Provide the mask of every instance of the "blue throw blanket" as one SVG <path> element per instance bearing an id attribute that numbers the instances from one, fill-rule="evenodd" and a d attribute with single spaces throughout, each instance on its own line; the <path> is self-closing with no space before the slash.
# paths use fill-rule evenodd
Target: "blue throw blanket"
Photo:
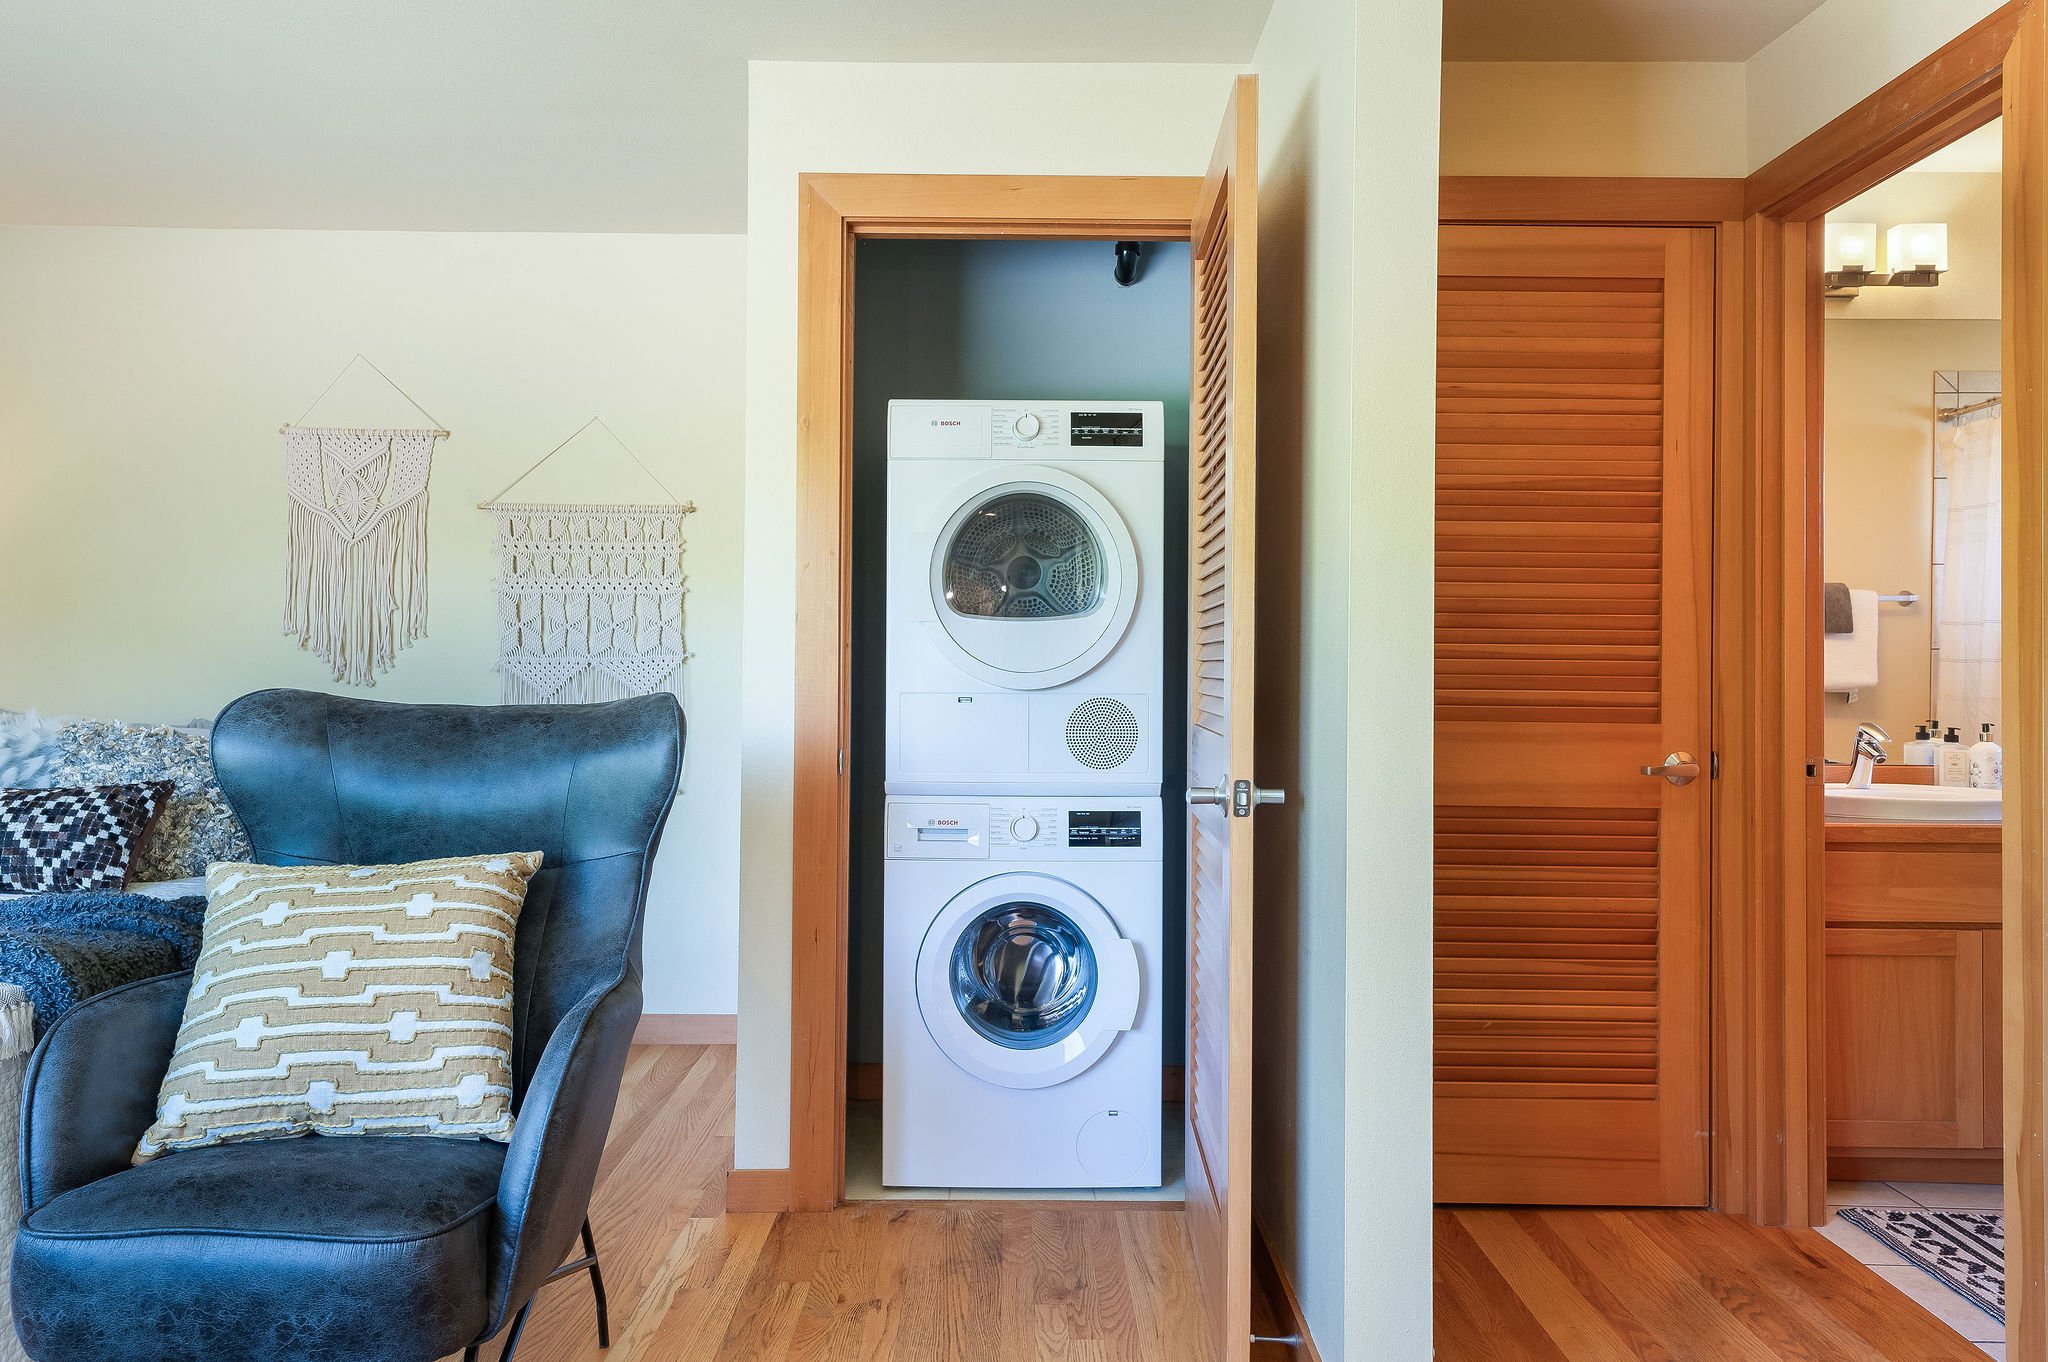
<path id="1" fill-rule="evenodd" d="M 66 1011 L 93 996 L 133 981 L 192 968 L 198 953 L 206 902 L 202 895 L 166 900 L 145 895 L 101 892 L 44 894 L 0 901 L 0 980 L 20 986 L 34 1007 L 37 1038 Z"/>

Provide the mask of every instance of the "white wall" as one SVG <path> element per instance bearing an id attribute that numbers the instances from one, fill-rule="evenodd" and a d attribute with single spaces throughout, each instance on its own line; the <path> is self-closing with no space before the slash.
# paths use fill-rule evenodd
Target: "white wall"
<path id="1" fill-rule="evenodd" d="M 1995 10 L 2004 0 L 1829 0 L 1746 63 L 1748 161 L 1751 169 L 1757 169 L 1915 64 Z"/>
<path id="2" fill-rule="evenodd" d="M 1418 1307 L 1430 1290 L 1432 1150 L 1433 798 L 1421 775 L 1433 769 L 1435 356 L 1440 0 L 1383 0 L 1362 13 L 1351 51 L 1357 66 L 1353 355 L 1350 456 L 1346 714 L 1348 936 L 1345 951 L 1345 1329 L 1352 1356 L 1418 1362 L 1431 1357 L 1430 1322 Z M 1384 739 L 1394 733 L 1403 739 L 1400 762 L 1389 763 Z M 1407 777 L 1387 779 L 1396 764 Z"/>
<path id="3" fill-rule="evenodd" d="M 1407 1360 L 1430 1356 L 1430 1270 L 1431 804 L 1426 773 L 1432 721 L 1434 348 L 1439 6 L 1411 3 L 1363 12 L 1344 0 L 1277 0 L 1253 62 L 1261 78 L 1259 781 L 1289 788 L 1289 804 L 1261 811 L 1258 839 L 1254 1200 L 1323 1355 Z M 1392 731 L 1414 738 L 1403 764 L 1421 779 L 1389 785 L 1378 738 Z"/>
<path id="4" fill-rule="evenodd" d="M 429 631 L 366 696 L 387 700 L 492 703 L 498 696 L 491 523 L 474 506 L 597 413 L 698 513 L 687 522 L 687 663 L 680 689 L 690 721 L 684 781 L 654 878 L 647 934 L 647 1010 L 730 1014 L 736 995 L 738 700 L 740 630 L 742 238 L 734 236 L 529 235 L 0 227 L 0 582 L 0 706 L 143 720 L 189 720 L 252 688 L 281 685 L 348 692 L 281 631 L 285 522 L 280 423 L 296 418 L 358 350 L 371 358 L 454 432 L 437 450 L 430 494 Z M 646 498 L 656 489 L 606 440 L 585 436 L 519 491 L 540 499 Z M 417 423 L 417 414 L 359 367 L 311 415 L 335 423 Z"/>
<path id="5" fill-rule="evenodd" d="M 1206 167 L 1234 68 L 1196 65 L 979 65 L 755 62 L 749 72 L 747 291 L 746 616 L 743 729 L 739 1043 L 736 1106 L 736 1167 L 786 1167 L 788 1156 L 795 562 L 794 517 L 797 182 L 803 172 L 876 172 L 1197 175 Z"/>
<path id="6" fill-rule="evenodd" d="M 1656 176 L 1739 177 L 1746 173 L 1744 66 L 1740 63 L 1448 62 L 1442 68 L 1442 173 L 1449 175 Z"/>

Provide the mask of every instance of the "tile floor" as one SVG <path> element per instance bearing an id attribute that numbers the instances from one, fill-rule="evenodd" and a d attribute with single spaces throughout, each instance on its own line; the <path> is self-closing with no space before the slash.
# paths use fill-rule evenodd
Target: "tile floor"
<path id="1" fill-rule="evenodd" d="M 848 1105 L 845 1196 L 849 1201 L 894 1200 L 1184 1201 L 1186 1195 L 1183 1174 L 1183 1107 L 1177 1103 L 1164 1104 L 1162 1115 L 1162 1186 L 1156 1189 L 994 1189 L 900 1188 L 883 1186 L 880 1179 L 882 1115 L 879 1102 L 850 1101 Z"/>
<path id="2" fill-rule="evenodd" d="M 2006 1358 L 2003 1325 L 1863 1230 L 1833 1215 L 1820 1232 L 1860 1262 L 1994 1358 Z M 1995 1185 L 1899 1182 L 1830 1182 L 1828 1192 L 1830 1211 L 1842 1206 L 1924 1208 L 1980 1211 L 2002 1209 L 2002 1188 Z"/>

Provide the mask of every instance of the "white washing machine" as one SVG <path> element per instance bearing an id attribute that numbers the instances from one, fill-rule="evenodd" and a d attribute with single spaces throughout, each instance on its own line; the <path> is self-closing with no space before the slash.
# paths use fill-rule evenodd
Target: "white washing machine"
<path id="1" fill-rule="evenodd" d="M 1045 798 L 1025 795 L 975 800 L 899 796 L 888 800 L 884 879 L 883 1183 L 892 1186 L 974 1188 L 1157 1187 L 1161 1180 L 1162 947 L 1161 804 L 1157 798 Z"/>
<path id="2" fill-rule="evenodd" d="M 1158 402 L 898 402 L 889 407 L 887 694 L 885 784 L 890 793 L 1031 792 L 1158 794 L 1162 767 L 1164 408 Z"/>

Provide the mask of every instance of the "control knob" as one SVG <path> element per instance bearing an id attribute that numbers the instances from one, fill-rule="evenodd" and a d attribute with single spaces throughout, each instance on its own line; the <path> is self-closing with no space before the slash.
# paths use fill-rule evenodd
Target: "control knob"
<path id="1" fill-rule="evenodd" d="M 1013 840 L 1019 843 L 1029 843 L 1035 839 L 1039 831 L 1039 822 L 1031 815 L 1020 815 L 1011 822 L 1010 831 Z"/>
<path id="2" fill-rule="evenodd" d="M 1025 412 L 1015 419 L 1013 429 L 1018 438 L 1027 441 L 1034 439 L 1040 434 L 1043 427 L 1042 419 L 1035 413 Z"/>

